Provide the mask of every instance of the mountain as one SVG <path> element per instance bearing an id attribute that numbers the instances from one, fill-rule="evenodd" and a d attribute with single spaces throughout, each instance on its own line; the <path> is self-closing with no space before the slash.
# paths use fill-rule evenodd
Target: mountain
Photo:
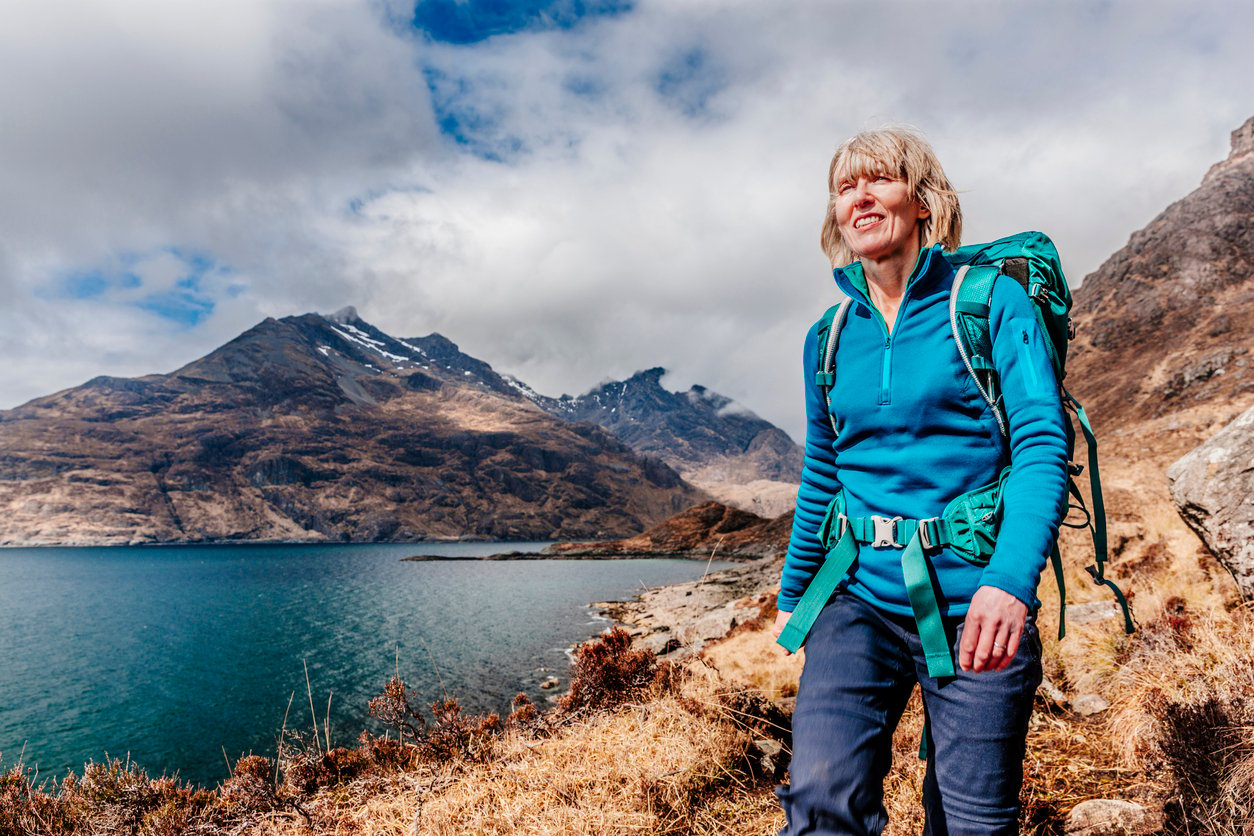
<path id="1" fill-rule="evenodd" d="M 783 431 L 725 397 L 697 385 L 684 392 L 670 392 L 660 384 L 667 370 L 658 367 L 639 372 L 624 381 L 607 382 L 579 397 L 546 398 L 529 391 L 526 395 L 549 413 L 565 419 L 595 423 L 628 444 L 635 452 L 655 456 L 674 468 L 687 481 L 728 504 L 771 518 L 792 509 L 800 476 L 804 453 Z"/>
<path id="2" fill-rule="evenodd" d="M 1167 208 L 1084 281 L 1076 295 L 1077 361 L 1067 381 L 1075 380 L 1094 420 L 1114 425 L 1215 408 L 1231 417 L 1254 392 L 1251 350 L 1254 340 L 1254 117 L 1233 132 L 1229 157 L 1211 167 L 1198 189 Z"/>
<path id="3" fill-rule="evenodd" d="M 1145 589 L 1150 613 L 1163 598 L 1196 600 L 1214 590 L 1235 591 L 1230 576 L 1212 556 L 1224 554 L 1222 544 L 1206 540 L 1204 515 L 1224 506 L 1207 489 L 1226 467 L 1245 468 L 1249 465 L 1230 444 L 1224 456 L 1193 457 L 1202 474 L 1174 472 L 1175 482 L 1195 489 L 1174 502 L 1168 487 L 1168 467 L 1254 405 L 1254 205 L 1254 118 L 1233 132 L 1230 155 L 1210 168 L 1197 189 L 1166 208 L 1084 281 L 1075 293 L 1074 323 L 1077 331 L 1065 383 L 1085 406 L 1100 441 L 1101 475 L 1113 559 L 1109 573 L 1134 595 Z M 1092 554 L 1081 530 L 1063 534 L 1082 555 Z M 1199 533 L 1190 530 L 1181 518 L 1182 509 Z M 1232 496 L 1232 508 L 1245 499 Z"/>
<path id="4" fill-rule="evenodd" d="M 170 374 L 128 379 L 103 377 L 0 413 L 0 544 L 192 542 L 232 540 L 322 540 L 373 541 L 474 536 L 507 539 L 598 538 L 629 535 L 707 498 L 660 461 L 640 455 L 596 426 L 556 419 L 523 397 L 518 386 L 440 336 L 394 339 L 365 322 L 350 307 L 329 317 L 314 314 L 266 320 L 220 348 Z"/>

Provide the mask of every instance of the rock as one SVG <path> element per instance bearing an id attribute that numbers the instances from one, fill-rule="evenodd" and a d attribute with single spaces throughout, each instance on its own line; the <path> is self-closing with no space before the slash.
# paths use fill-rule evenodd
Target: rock
<path id="1" fill-rule="evenodd" d="M 1079 803 L 1066 818 L 1065 833 L 1069 836 L 1140 836 L 1156 832 L 1162 828 L 1162 816 L 1136 803 L 1112 799 L 1095 799 Z"/>
<path id="2" fill-rule="evenodd" d="M 664 655 L 671 661 L 678 661 L 700 653 L 707 643 L 724 638 L 736 625 L 756 621 L 773 603 L 780 571 L 780 558 L 763 558 L 711 574 L 698 581 L 647 590 L 631 601 L 598 604 L 608 617 L 629 627 L 636 646 Z"/>
<path id="3" fill-rule="evenodd" d="M 1042 680 L 1041 684 L 1038 689 L 1038 694 L 1059 707 L 1066 707 L 1069 701 L 1065 693 L 1046 676 Z"/>
<path id="4" fill-rule="evenodd" d="M 781 780 L 786 770 L 788 756 L 785 752 L 782 744 L 778 741 L 770 739 L 760 739 L 754 741 L 745 755 L 749 760 L 751 774 L 771 780 Z"/>
<path id="5" fill-rule="evenodd" d="M 1232 574 L 1243 600 L 1254 601 L 1254 407 L 1241 415 L 1201 445 L 1174 463 L 1167 472 L 1172 497 L 1183 519 L 1198 535 L 1211 553 Z"/>
<path id="6" fill-rule="evenodd" d="M 1117 602 L 1113 600 L 1104 600 L 1080 604 L 1068 605 L 1066 612 L 1066 621 L 1068 626 L 1079 626 L 1112 619 L 1121 616 L 1122 612 Z"/>
<path id="7" fill-rule="evenodd" d="M 550 690 L 559 686 L 561 681 L 555 676 L 550 676 L 541 681 L 540 688 L 544 690 Z"/>
<path id="8" fill-rule="evenodd" d="M 1102 712 L 1106 710 L 1110 707 L 1110 703 L 1104 698 L 1099 695 L 1091 694 L 1084 694 L 1076 697 L 1071 704 L 1072 710 L 1077 714 L 1081 716 L 1091 716 Z"/>

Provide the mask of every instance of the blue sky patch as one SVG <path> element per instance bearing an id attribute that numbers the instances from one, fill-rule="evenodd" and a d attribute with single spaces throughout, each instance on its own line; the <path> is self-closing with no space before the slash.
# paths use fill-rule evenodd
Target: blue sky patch
<path id="1" fill-rule="evenodd" d="M 206 280 L 217 280 L 231 272 L 206 254 L 175 248 L 162 248 L 148 253 L 122 253 L 105 266 L 69 271 L 52 288 L 39 291 L 37 297 L 48 299 L 98 300 L 112 305 L 129 306 L 155 314 L 187 328 L 196 325 L 212 314 L 216 303 Z"/>
<path id="2" fill-rule="evenodd" d="M 134 306 L 186 326 L 193 327 L 213 313 L 215 301 L 201 290 L 199 277 L 192 277 L 179 282 L 175 287 L 163 292 L 149 295 L 136 302 Z"/>
<path id="3" fill-rule="evenodd" d="M 521 137 L 504 132 L 504 114 L 488 109 L 489 97 L 476 95 L 475 81 L 467 77 L 453 76 L 435 67 L 428 67 L 423 70 L 430 93 L 436 119 L 442 133 L 464 149 L 486 159 L 499 162 L 527 150 Z"/>
<path id="4" fill-rule="evenodd" d="M 631 0 L 420 0 L 415 7 L 412 25 L 436 41 L 461 45 L 477 43 L 497 35 L 555 29 L 570 30 L 586 19 L 617 16 L 630 11 L 633 7 Z"/>
<path id="5" fill-rule="evenodd" d="M 727 74 L 713 61 L 708 52 L 700 48 L 693 48 L 677 56 L 666 64 L 658 76 L 655 87 L 662 99 L 689 117 L 705 116 L 710 100 L 727 86 Z"/>

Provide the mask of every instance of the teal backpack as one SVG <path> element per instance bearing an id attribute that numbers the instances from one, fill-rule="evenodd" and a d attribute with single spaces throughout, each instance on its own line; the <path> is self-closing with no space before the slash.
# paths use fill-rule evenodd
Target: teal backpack
<path id="1" fill-rule="evenodd" d="M 1008 466 L 995 482 L 957 497 L 939 517 L 923 520 L 845 517 L 842 495 L 833 499 L 817 535 L 828 554 L 779 638 L 779 643 L 794 653 L 801 646 L 815 618 L 852 567 L 859 542 L 901 548 L 904 577 L 932 677 L 954 676 L 953 664 L 924 554 L 943 545 L 976 565 L 986 565 L 992 553 L 1001 512 L 1001 484 L 1010 470 Z M 1056 249 L 1044 233 L 1026 232 L 985 244 L 963 247 L 945 256 L 958 270 L 950 297 L 950 320 L 956 346 L 981 396 L 990 405 L 1003 438 L 1008 437 L 1005 407 L 993 358 L 989 317 L 993 288 L 1003 274 L 1022 284 L 1033 304 L 1060 385 L 1064 377 L 1068 342 L 1074 335 L 1070 317 L 1071 297 Z M 1092 509 L 1088 508 L 1074 478 L 1084 471 L 1083 465 L 1068 464 L 1068 509 L 1082 512 L 1083 522 L 1062 524 L 1091 530 L 1096 562 L 1087 568 L 1095 583 L 1111 589 L 1122 610 L 1126 633 L 1135 629 L 1124 593 L 1104 574 L 1108 549 L 1095 437 L 1083 407 L 1062 386 L 1061 395 L 1065 407 L 1074 413 L 1086 440 Z M 816 381 L 824 394 L 834 431 L 837 424 L 830 408 L 830 394 L 835 378 L 835 357 L 840 332 L 852 300 L 847 300 L 827 310 L 819 324 Z M 1059 638 L 1065 636 L 1065 586 L 1061 558 L 1056 541 L 1050 555 L 1060 595 Z M 1073 459 L 1076 435 L 1072 422 L 1067 422 L 1067 459 Z"/>

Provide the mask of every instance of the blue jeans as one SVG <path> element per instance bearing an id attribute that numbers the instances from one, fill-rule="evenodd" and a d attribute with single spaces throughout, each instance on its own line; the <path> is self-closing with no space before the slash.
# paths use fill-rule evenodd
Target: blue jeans
<path id="1" fill-rule="evenodd" d="M 1035 691 L 1041 680 L 1040 639 L 1031 614 L 1015 658 L 1003 672 L 958 672 L 957 678 L 938 680 L 929 677 L 914 619 L 886 613 L 847 593 L 838 593 L 817 618 L 806 642 L 806 658 L 793 717 L 793 754 L 789 784 L 776 790 L 788 818 L 781 836 L 879 834 L 888 822 L 883 803 L 883 782 L 891 763 L 891 738 L 917 681 L 929 721 L 928 758 L 923 792 L 927 834 L 1018 834 L 1019 802 L 1027 728 Z M 962 630 L 961 618 L 945 620 L 955 654 Z"/>

